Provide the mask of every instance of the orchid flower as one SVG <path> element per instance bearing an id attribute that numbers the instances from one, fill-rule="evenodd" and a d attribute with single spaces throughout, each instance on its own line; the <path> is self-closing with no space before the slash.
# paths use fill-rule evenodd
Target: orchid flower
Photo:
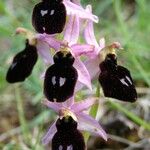
<path id="1" fill-rule="evenodd" d="M 73 15 L 77 15 L 78 17 L 82 19 L 86 19 L 91 20 L 97 23 L 98 23 L 98 17 L 90 13 L 83 8 L 78 1 L 63 0 L 56 1 L 54 0 L 53 1 L 49 0 L 43 0 L 43 1 L 35 5 L 33 9 L 32 18 L 32 24 L 35 30 L 39 33 L 46 33 L 52 35 L 50 34 L 60 33 L 63 31 L 67 18 L 67 16 Z"/>
<path id="2" fill-rule="evenodd" d="M 61 117 L 69 115 L 70 116 L 76 121 L 78 122 L 78 129 L 82 131 L 87 131 L 93 134 L 93 135 L 100 136 L 105 140 L 107 140 L 107 136 L 105 132 L 97 121 L 93 118 L 84 112 L 86 110 L 95 103 L 97 99 L 95 98 L 89 98 L 79 102 L 74 103 L 74 97 L 73 97 L 67 101 L 63 103 L 61 103 L 51 102 L 45 99 L 43 102 L 44 105 L 53 110 Z M 42 140 L 43 144 L 48 144 L 52 139 L 57 130 L 56 127 L 56 120 L 50 127 L 45 135 Z"/>
<path id="3" fill-rule="evenodd" d="M 38 34 L 33 33 L 30 31 L 24 28 L 17 28 L 16 33 L 17 34 L 24 34 L 25 38 L 26 38 L 25 43 L 25 48 L 14 56 L 12 63 L 11 63 L 6 75 L 6 78 L 7 82 L 12 83 L 23 82 L 26 78 L 30 76 L 35 65 L 37 61 L 38 55 L 37 53 L 39 53 L 42 57 L 46 64 L 47 63 L 52 61 L 51 56 L 49 53 L 49 48 L 48 44 L 44 43 L 38 38 Z"/>
<path id="4" fill-rule="evenodd" d="M 54 37 L 47 35 L 40 35 L 40 38 L 41 40 L 46 42 L 49 46 L 50 47 L 57 51 L 59 51 L 62 47 L 65 48 L 69 49 L 72 54 L 75 58 L 74 67 L 77 69 L 78 73 L 78 81 L 83 84 L 87 86 L 90 89 L 92 89 L 91 82 L 90 74 L 89 73 L 85 66 L 80 59 L 79 56 L 83 55 L 87 55 L 88 56 L 93 52 L 94 48 L 94 46 L 93 45 L 85 44 L 77 44 L 77 43 L 79 36 L 79 25 L 80 27 L 79 17 L 75 15 L 70 15 L 69 20 L 66 26 L 64 33 L 64 41 L 59 41 L 54 38 Z"/>

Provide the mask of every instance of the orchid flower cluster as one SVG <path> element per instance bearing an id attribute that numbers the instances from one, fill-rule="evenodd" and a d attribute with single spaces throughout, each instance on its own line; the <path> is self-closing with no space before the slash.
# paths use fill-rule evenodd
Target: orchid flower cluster
<path id="1" fill-rule="evenodd" d="M 103 90 L 105 96 L 128 102 L 134 102 L 137 98 L 137 94 L 129 70 L 117 64 L 117 60 L 116 49 L 121 49 L 120 43 L 115 42 L 107 46 L 105 44 L 105 39 L 101 38 L 98 43 L 94 34 L 94 22 L 98 24 L 99 18 L 93 14 L 91 5 L 87 5 L 84 9 L 79 0 L 41 0 L 43 1 L 35 5 L 32 15 L 32 23 L 36 32 L 32 32 L 24 28 L 20 27 L 16 29 L 16 34 L 23 34 L 26 39 L 25 49 L 15 56 L 6 76 L 6 80 L 10 83 L 22 82 L 31 74 L 34 66 L 35 65 L 39 54 L 48 68 L 42 75 L 44 82 L 44 94 L 46 98 L 43 102 L 44 105 L 53 110 L 58 114 L 58 118 L 50 127 L 42 140 L 43 144 L 47 144 L 52 141 L 52 150 L 86 150 L 86 145 L 82 133 L 83 130 L 91 132 L 93 135 L 100 136 L 105 140 L 107 140 L 107 136 L 105 132 L 97 121 L 85 112 L 89 107 L 98 102 L 97 98 L 92 97 L 76 102 L 75 98 L 76 92 L 80 90 L 85 86 L 91 90 L 92 90 L 92 80 L 97 78 Z M 80 37 L 82 36 L 85 42 L 80 44 Z M 81 56 L 86 56 L 83 61 Z M 54 54 L 50 49 L 53 50 Z"/>

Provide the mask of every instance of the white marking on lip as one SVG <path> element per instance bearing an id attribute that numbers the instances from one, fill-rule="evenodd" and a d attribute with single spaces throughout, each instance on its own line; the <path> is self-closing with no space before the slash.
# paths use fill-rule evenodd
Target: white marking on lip
<path id="1" fill-rule="evenodd" d="M 11 65 L 11 69 L 13 69 L 17 64 L 17 62 L 16 62 Z"/>
<path id="2" fill-rule="evenodd" d="M 63 146 L 61 144 L 59 147 L 59 150 L 63 150 Z"/>
<path id="3" fill-rule="evenodd" d="M 126 82 L 124 78 L 120 79 L 121 82 L 122 83 L 127 86 L 129 86 Z"/>
<path id="4" fill-rule="evenodd" d="M 41 15 L 43 16 L 47 14 L 48 12 L 48 10 L 41 10 Z"/>
<path id="5" fill-rule="evenodd" d="M 126 78 L 129 82 L 132 86 L 132 82 L 128 76 L 126 76 Z"/>
<path id="6" fill-rule="evenodd" d="M 55 10 L 51 10 L 50 15 L 53 15 L 55 12 Z"/>
<path id="7" fill-rule="evenodd" d="M 54 75 L 52 78 L 52 84 L 55 85 L 56 83 L 56 77 Z"/>
<path id="8" fill-rule="evenodd" d="M 60 77 L 59 83 L 61 87 L 62 86 L 63 86 L 66 80 L 65 78 Z"/>
<path id="9" fill-rule="evenodd" d="M 68 145 L 70 146 L 67 146 L 67 150 L 73 150 L 73 146 L 72 145 Z"/>
<path id="10" fill-rule="evenodd" d="M 45 31 L 45 27 L 43 27 L 44 32 Z"/>

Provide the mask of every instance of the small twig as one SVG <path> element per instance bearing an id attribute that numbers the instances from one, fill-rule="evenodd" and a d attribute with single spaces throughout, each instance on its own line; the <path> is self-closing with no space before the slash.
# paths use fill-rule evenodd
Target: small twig
<path id="1" fill-rule="evenodd" d="M 144 150 L 144 145 L 146 145 L 147 147 L 150 146 L 150 144 L 148 146 L 148 144 L 150 141 L 150 140 L 146 139 L 144 139 L 138 142 L 134 145 L 130 145 L 130 146 L 124 149 L 125 150 L 132 150 L 138 148 L 143 148 Z"/>
<path id="2" fill-rule="evenodd" d="M 129 145 L 136 145 L 136 143 L 130 141 L 121 137 L 114 135 L 110 134 L 107 134 L 108 138 L 109 138 L 116 141 Z"/>
<path id="3" fill-rule="evenodd" d="M 21 98 L 20 90 L 19 86 L 15 86 L 15 89 L 16 103 L 18 111 L 18 113 L 19 121 L 21 125 L 21 129 L 23 134 L 24 139 L 27 141 L 29 141 L 29 139 L 28 135 L 29 131 L 25 117 L 25 114 L 23 106 L 23 100 Z"/>
<path id="4" fill-rule="evenodd" d="M 21 133 L 21 127 L 17 127 L 17 128 L 12 129 L 7 132 L 0 135 L 0 142 L 1 142 L 9 138 L 10 137 Z"/>

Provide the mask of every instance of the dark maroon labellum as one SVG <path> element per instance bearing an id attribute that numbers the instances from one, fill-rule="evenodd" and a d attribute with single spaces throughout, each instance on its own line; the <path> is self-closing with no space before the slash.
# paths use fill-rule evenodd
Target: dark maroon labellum
<path id="1" fill-rule="evenodd" d="M 29 44 L 27 40 L 25 49 L 17 54 L 14 58 L 12 63 L 8 70 L 6 77 L 6 80 L 10 83 L 22 82 L 23 81 L 30 75 L 35 64 L 37 60 L 38 56 L 36 47 Z"/>
<path id="2" fill-rule="evenodd" d="M 36 31 L 40 33 L 44 33 L 51 34 L 60 33 L 62 32 L 65 25 L 66 19 L 66 10 L 65 6 L 62 2 L 62 0 L 43 0 L 43 1 L 34 6 L 32 17 L 32 23 Z"/>
<path id="3" fill-rule="evenodd" d="M 135 102 L 137 98 L 137 93 L 131 76 L 129 70 L 122 66 L 117 65 L 117 59 L 115 55 L 113 54 L 108 54 L 105 59 L 100 65 L 101 72 L 99 76 L 99 81 L 101 85 L 105 96 L 128 102 Z"/>
<path id="4" fill-rule="evenodd" d="M 85 144 L 83 136 L 80 131 L 77 130 L 77 122 L 72 119 L 72 117 L 68 117 L 68 118 L 65 117 L 61 119 L 58 119 L 56 123 L 57 131 L 54 136 L 52 140 L 52 150 L 85 150 Z"/>
<path id="5" fill-rule="evenodd" d="M 74 58 L 69 51 L 67 54 L 64 54 L 64 53 L 60 51 L 56 53 L 54 57 L 54 64 L 48 68 L 45 75 L 44 86 L 44 93 L 48 100 L 50 101 L 63 102 L 69 98 L 73 95 L 78 75 L 76 69 L 72 66 L 74 62 Z"/>

